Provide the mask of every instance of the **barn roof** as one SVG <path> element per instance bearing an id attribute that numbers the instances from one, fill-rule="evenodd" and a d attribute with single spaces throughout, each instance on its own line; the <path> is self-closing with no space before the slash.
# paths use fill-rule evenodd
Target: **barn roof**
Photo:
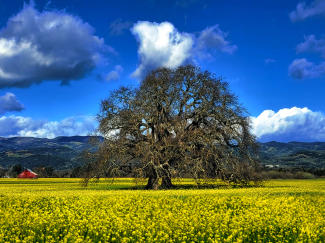
<path id="1" fill-rule="evenodd" d="M 38 174 L 29 169 L 25 169 L 24 171 L 27 171 L 36 175 Z"/>
<path id="2" fill-rule="evenodd" d="M 26 169 L 18 175 L 18 178 L 36 178 L 37 176 L 37 174 L 36 173 L 29 169 Z"/>

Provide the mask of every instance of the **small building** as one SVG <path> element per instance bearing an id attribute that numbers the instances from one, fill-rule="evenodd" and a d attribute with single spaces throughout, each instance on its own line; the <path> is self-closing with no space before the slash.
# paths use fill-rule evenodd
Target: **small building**
<path id="1" fill-rule="evenodd" d="M 38 175 L 36 173 L 29 169 L 25 169 L 22 173 L 19 174 L 17 178 L 25 178 L 36 179 Z"/>

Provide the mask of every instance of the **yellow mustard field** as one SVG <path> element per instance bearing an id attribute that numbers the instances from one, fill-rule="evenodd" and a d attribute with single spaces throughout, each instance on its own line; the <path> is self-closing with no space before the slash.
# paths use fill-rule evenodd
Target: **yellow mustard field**
<path id="1" fill-rule="evenodd" d="M 196 189 L 180 189 L 160 191 L 130 190 L 134 186 L 133 179 L 116 179 L 113 185 L 108 181 L 103 180 L 86 188 L 82 187 L 79 179 L 42 179 L 34 180 L 0 179 L 0 242 L 325 242 L 325 180 L 275 180 L 266 182 L 264 187 L 238 188 Z M 184 185 L 193 183 L 187 179 L 176 182 Z"/>

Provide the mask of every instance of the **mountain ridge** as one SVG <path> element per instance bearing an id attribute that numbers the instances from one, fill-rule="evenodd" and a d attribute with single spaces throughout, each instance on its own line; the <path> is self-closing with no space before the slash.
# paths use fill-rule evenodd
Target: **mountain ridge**
<path id="1" fill-rule="evenodd" d="M 70 169 L 82 165 L 82 161 L 81 152 L 87 149 L 93 149 L 92 145 L 88 142 L 90 138 L 94 138 L 93 136 L 60 136 L 52 139 L 46 138 L 24 137 L 9 137 L 11 138 L 0 137 L 0 167 L 7 168 L 15 164 L 20 164 L 24 167 L 32 168 L 42 166 L 50 166 L 58 170 Z M 279 167 L 288 168 L 319 169 L 325 168 L 325 142 L 304 142 L 294 141 L 286 143 L 274 141 L 259 143 L 259 154 L 262 165 L 271 165 Z M 96 138 L 103 139 L 101 136 Z"/>

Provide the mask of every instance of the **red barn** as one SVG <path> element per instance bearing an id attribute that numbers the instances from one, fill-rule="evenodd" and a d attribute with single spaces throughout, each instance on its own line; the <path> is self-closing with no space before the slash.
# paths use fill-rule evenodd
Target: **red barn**
<path id="1" fill-rule="evenodd" d="M 37 174 L 29 169 L 25 169 L 23 172 L 18 175 L 18 178 L 29 178 L 33 179 L 37 178 Z"/>

